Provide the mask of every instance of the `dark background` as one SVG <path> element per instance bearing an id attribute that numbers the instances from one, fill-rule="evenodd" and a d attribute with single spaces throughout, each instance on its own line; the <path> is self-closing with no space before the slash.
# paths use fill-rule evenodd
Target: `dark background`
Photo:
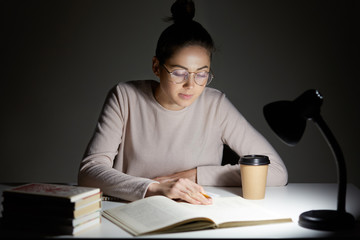
<path id="1" fill-rule="evenodd" d="M 2 77 L 0 87 L 1 118 L 0 123 L 1 140 L 0 145 L 0 182 L 24 182 L 33 181 L 56 182 L 76 182 L 78 167 L 86 146 L 91 137 L 107 92 L 117 82 L 138 79 L 156 79 L 151 69 L 151 62 L 159 34 L 170 24 L 161 20 L 168 16 L 173 1 L 164 0 L 98 1 L 34 1 L 1 1 L 2 15 Z M 321 114 L 338 140 L 346 158 L 348 173 L 348 181 L 360 187 L 359 165 L 360 105 L 358 97 L 359 87 L 359 39 L 355 35 L 359 30 L 359 9 L 354 1 L 267 1 L 196 0 L 196 20 L 203 24 L 214 38 L 217 48 L 212 65 L 215 78 L 211 86 L 223 91 L 239 110 L 273 145 L 281 155 L 288 168 L 290 182 L 336 182 L 336 166 L 331 152 L 321 134 L 313 123 L 309 122 L 303 138 L 297 146 L 290 147 L 282 143 L 269 128 L 262 114 L 264 104 L 278 100 L 292 100 L 306 90 L 316 88 L 325 96 Z"/>

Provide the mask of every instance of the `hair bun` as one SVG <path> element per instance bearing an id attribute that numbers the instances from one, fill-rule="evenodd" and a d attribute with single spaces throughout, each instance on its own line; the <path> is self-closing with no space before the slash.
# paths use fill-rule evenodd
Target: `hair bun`
<path id="1" fill-rule="evenodd" d="M 171 20 L 175 21 L 173 22 L 175 23 L 179 23 L 192 21 L 195 15 L 195 5 L 193 1 L 191 0 L 178 0 L 172 5 L 171 10 L 172 16 Z"/>

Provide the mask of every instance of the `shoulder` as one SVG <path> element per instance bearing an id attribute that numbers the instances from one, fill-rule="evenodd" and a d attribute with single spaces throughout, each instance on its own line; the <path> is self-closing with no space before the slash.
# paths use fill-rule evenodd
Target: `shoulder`
<path id="1" fill-rule="evenodd" d="M 217 114 L 216 115 L 222 117 L 220 118 L 227 117 L 230 115 L 234 115 L 242 117 L 242 115 L 237 108 L 227 97 L 225 93 L 217 89 L 206 87 L 204 90 L 203 95 L 201 100 L 202 104 L 201 105 L 206 107 L 209 111 L 213 111 Z"/>
<path id="2" fill-rule="evenodd" d="M 156 81 L 152 80 L 130 80 L 132 81 L 121 82 L 117 83 L 114 87 L 114 89 L 121 90 L 139 92 L 144 91 L 148 91 L 154 83 Z"/>
<path id="3" fill-rule="evenodd" d="M 206 95 L 211 96 L 223 96 L 226 94 L 217 89 L 209 87 L 205 87 L 204 92 L 202 92 Z"/>
<path id="4" fill-rule="evenodd" d="M 152 92 L 152 88 L 156 82 L 157 81 L 151 80 L 131 80 L 133 81 L 120 82 L 113 87 L 110 91 L 119 97 L 123 98 L 144 97 L 149 97 Z"/>
<path id="5" fill-rule="evenodd" d="M 113 106 L 118 106 L 121 108 L 127 108 L 131 105 L 135 105 L 139 103 L 139 101 L 146 103 L 152 101 L 152 86 L 156 84 L 156 81 L 152 80 L 132 80 L 134 81 L 120 82 L 115 85 L 109 90 L 107 95 L 105 104 L 109 104 Z"/>
<path id="6" fill-rule="evenodd" d="M 214 88 L 206 87 L 203 92 L 202 94 L 202 98 L 208 102 L 216 102 L 221 101 L 226 98 L 226 97 L 225 93 L 224 93 L 219 90 Z"/>
<path id="7" fill-rule="evenodd" d="M 225 106 L 231 105 L 231 103 L 228 98 L 227 98 L 225 93 L 219 90 L 214 88 L 206 87 L 203 92 L 201 98 L 201 102 L 209 107 L 214 108 L 222 108 Z"/>
<path id="8" fill-rule="evenodd" d="M 221 117 L 228 114 L 228 111 L 237 111 L 233 106 L 231 102 L 227 98 L 225 93 L 217 89 L 206 87 L 203 92 L 198 99 L 194 104 L 193 108 L 195 112 L 205 112 L 204 114 L 208 116 L 212 116 Z"/>

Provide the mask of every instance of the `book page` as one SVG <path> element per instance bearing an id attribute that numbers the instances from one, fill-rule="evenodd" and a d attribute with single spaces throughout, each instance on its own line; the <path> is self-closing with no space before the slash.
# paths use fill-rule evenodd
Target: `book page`
<path id="1" fill-rule="evenodd" d="M 276 220 L 283 219 L 279 222 L 287 222 L 292 220 L 287 217 L 281 216 L 274 212 L 272 212 L 247 200 L 240 197 L 221 197 L 217 198 L 213 198 L 213 205 L 194 205 L 186 203 L 178 203 L 184 206 L 191 211 L 196 212 L 200 215 L 210 218 L 218 225 L 228 222 L 244 222 L 244 225 L 251 225 L 256 224 L 255 221 L 259 221 L 259 225 L 263 220 Z M 239 223 L 238 226 L 243 225 Z"/>
<path id="2" fill-rule="evenodd" d="M 190 219 L 194 219 L 201 220 L 201 215 L 197 212 L 193 212 L 191 209 L 187 210 L 185 205 L 183 205 L 163 196 L 155 196 L 136 201 L 128 204 L 111 209 L 106 210 L 102 213 L 105 217 L 124 228 L 128 231 L 135 235 L 146 233 L 165 228 L 166 227 L 186 222 Z M 210 226 L 213 225 L 211 222 Z"/>

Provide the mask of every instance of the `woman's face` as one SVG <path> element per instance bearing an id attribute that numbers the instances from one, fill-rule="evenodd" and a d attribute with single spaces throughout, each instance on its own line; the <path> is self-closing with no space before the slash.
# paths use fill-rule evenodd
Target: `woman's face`
<path id="1" fill-rule="evenodd" d="M 180 110 L 190 105 L 200 96 L 206 85 L 202 86 L 195 83 L 195 74 L 190 74 L 188 80 L 179 84 L 174 84 L 170 75 L 163 66 L 159 65 L 159 60 L 155 57 L 153 59 L 153 71 L 160 79 L 160 83 L 155 92 L 155 98 L 163 107 L 169 110 Z M 188 46 L 180 49 L 170 58 L 164 64 L 170 73 L 171 72 L 177 69 L 184 69 L 191 73 L 195 73 L 205 71 L 210 72 L 210 56 L 208 50 L 200 46 Z"/>

